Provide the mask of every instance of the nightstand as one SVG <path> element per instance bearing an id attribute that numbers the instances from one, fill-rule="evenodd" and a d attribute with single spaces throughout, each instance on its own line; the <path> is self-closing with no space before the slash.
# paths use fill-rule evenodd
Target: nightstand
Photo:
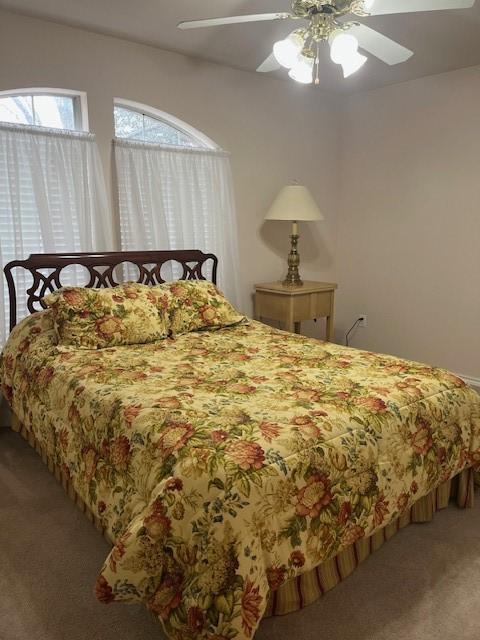
<path id="1" fill-rule="evenodd" d="M 334 298 L 337 285 L 333 283 L 313 282 L 309 281 L 300 287 L 288 287 L 279 282 L 255 285 L 255 316 L 259 321 L 263 318 L 282 322 L 286 330 L 291 332 L 300 333 L 302 321 L 311 320 L 324 317 L 327 319 L 326 336 L 327 341 L 332 341 L 334 336 Z"/>

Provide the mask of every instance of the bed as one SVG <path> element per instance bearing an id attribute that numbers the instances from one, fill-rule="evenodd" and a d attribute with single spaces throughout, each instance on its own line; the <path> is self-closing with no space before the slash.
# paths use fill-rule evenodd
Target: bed
<path id="1" fill-rule="evenodd" d="M 162 282 L 165 266 L 173 261 L 180 265 L 183 279 L 216 279 L 217 258 L 197 251 L 96 254 L 38 255 L 6 265 L 12 333 L 0 359 L 1 388 L 13 411 L 15 428 L 41 453 L 49 468 L 112 544 L 112 550 L 100 571 L 95 590 L 100 602 L 144 602 L 162 624 L 169 639 L 245 640 L 253 637 L 263 616 L 298 610 L 323 595 L 405 525 L 428 520 L 454 496 L 459 506 L 471 506 L 474 495 L 474 470 L 480 466 L 480 397 L 448 371 L 384 355 L 351 349 L 279 331 L 249 319 L 215 331 L 192 332 L 148 344 L 111 347 L 94 352 L 57 349 L 51 313 L 41 308 L 44 295 L 61 287 L 63 268 L 82 264 L 89 272 L 87 287 L 113 287 L 125 261 L 138 267 L 138 280 L 152 286 Z M 12 269 L 28 270 L 34 280 L 26 294 L 31 315 L 16 326 L 17 292 Z"/>

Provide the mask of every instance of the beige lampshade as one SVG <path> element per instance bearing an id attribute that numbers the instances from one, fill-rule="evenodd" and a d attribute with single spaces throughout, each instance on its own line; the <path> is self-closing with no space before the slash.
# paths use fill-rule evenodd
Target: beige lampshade
<path id="1" fill-rule="evenodd" d="M 325 219 L 308 189 L 300 185 L 291 185 L 285 187 L 281 190 L 271 206 L 265 218 L 267 220 L 307 221 L 321 221 Z"/>

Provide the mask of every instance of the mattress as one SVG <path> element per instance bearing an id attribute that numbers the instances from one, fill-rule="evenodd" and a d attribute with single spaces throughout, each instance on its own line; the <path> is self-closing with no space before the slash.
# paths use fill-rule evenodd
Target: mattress
<path id="1" fill-rule="evenodd" d="M 115 543 L 99 574 L 95 592 L 101 601 L 143 602 L 160 619 L 169 638 L 252 638 L 265 611 L 270 593 L 396 520 L 423 496 L 467 468 L 480 465 L 480 397 L 448 371 L 383 355 L 350 349 L 278 331 L 253 321 L 217 331 L 195 332 L 151 344 L 111 348 L 98 351 L 60 350 L 55 344 L 50 310 L 26 318 L 13 332 L 0 359 L 1 386 L 16 416 L 63 472 Z"/>

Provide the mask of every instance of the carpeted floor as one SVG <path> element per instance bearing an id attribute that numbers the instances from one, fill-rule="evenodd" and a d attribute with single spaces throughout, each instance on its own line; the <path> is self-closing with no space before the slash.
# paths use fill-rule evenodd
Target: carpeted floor
<path id="1" fill-rule="evenodd" d="M 32 449 L 16 434 L 0 428 L 0 640 L 165 640 L 161 629 L 141 606 L 101 605 L 93 598 L 92 588 L 97 572 L 108 551 L 108 545 L 69 499 Z M 480 494 L 473 510 L 462 511 L 453 506 L 437 515 L 433 524 L 410 526 L 375 554 L 349 579 L 317 603 L 301 612 L 284 617 L 265 620 L 257 634 L 256 640 L 473 640 L 480 640 Z"/>

